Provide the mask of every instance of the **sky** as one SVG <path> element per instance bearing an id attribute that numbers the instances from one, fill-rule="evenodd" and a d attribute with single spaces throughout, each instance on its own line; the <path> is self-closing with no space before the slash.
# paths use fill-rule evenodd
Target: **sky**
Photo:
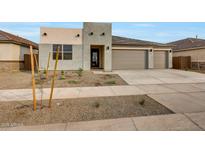
<path id="1" fill-rule="evenodd" d="M 112 23 L 112 34 L 114 35 L 121 36 L 138 39 L 157 42 L 161 43 L 165 43 L 190 37 L 196 37 L 196 35 L 200 38 L 205 39 L 205 22 L 185 22 L 187 23 L 179 22 L 116 22 Z M 0 30 L 6 31 L 33 41 L 37 43 L 39 43 L 40 37 L 40 27 L 52 27 L 73 28 L 82 28 L 84 23 L 80 22 L 16 22 L 18 23 L 10 22 L 0 22 Z"/>

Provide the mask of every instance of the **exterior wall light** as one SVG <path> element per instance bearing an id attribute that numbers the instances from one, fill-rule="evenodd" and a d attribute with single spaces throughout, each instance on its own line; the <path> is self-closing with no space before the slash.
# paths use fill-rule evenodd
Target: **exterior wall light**
<path id="1" fill-rule="evenodd" d="M 90 32 L 89 35 L 93 35 L 93 32 Z"/>
<path id="2" fill-rule="evenodd" d="M 47 36 L 47 33 L 43 33 L 43 36 Z"/>
<path id="3" fill-rule="evenodd" d="M 77 34 L 76 37 L 80 37 L 80 34 Z"/>
<path id="4" fill-rule="evenodd" d="M 106 35 L 105 34 L 104 31 L 101 35 L 102 36 Z"/>
<path id="5" fill-rule="evenodd" d="M 150 53 L 151 52 L 154 50 L 150 49 Z"/>
<path id="6" fill-rule="evenodd" d="M 106 50 L 109 50 L 109 46 L 108 47 L 107 45 Z"/>
<path id="7" fill-rule="evenodd" d="M 171 53 L 172 51 L 173 50 L 168 51 Z"/>

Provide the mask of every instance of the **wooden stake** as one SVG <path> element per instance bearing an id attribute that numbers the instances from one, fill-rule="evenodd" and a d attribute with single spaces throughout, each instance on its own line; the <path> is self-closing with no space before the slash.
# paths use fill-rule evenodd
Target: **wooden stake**
<path id="1" fill-rule="evenodd" d="M 56 59 L 54 68 L 54 72 L 51 85 L 51 90 L 49 102 L 49 108 L 51 108 L 51 104 L 53 93 L 55 79 L 56 75 L 56 71 L 58 62 L 59 52 L 59 46 L 57 49 L 56 55 Z"/>
<path id="2" fill-rule="evenodd" d="M 36 111 L 36 101 L 35 86 L 35 80 L 34 67 L 34 63 L 33 50 L 31 45 L 30 47 L 30 52 L 31 58 L 31 62 L 32 76 L 32 85 L 33 99 L 33 110 Z"/>
<path id="3" fill-rule="evenodd" d="M 36 56 L 36 54 L 32 54 L 34 55 L 34 58 L 37 70 L 38 74 L 39 78 L 40 76 L 39 67 L 38 62 Z"/>
<path id="4" fill-rule="evenodd" d="M 41 81 L 41 77 L 40 73 L 39 66 L 36 56 L 36 54 L 32 54 L 34 55 L 34 58 L 37 70 L 39 79 L 39 82 L 41 86 L 41 90 L 43 90 L 42 87 L 43 89 Z M 41 110 L 42 108 L 42 94 L 41 94 L 40 107 Z"/>
<path id="5" fill-rule="evenodd" d="M 46 73 L 46 80 L 48 77 L 48 72 L 50 61 L 50 57 L 51 53 L 49 52 L 47 64 Z"/>

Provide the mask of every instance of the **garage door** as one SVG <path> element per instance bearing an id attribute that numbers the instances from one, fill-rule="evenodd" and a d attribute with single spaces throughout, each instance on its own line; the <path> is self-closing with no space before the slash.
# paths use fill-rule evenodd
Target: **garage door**
<path id="1" fill-rule="evenodd" d="M 167 52 L 165 51 L 154 51 L 154 68 L 160 69 L 167 68 Z"/>
<path id="2" fill-rule="evenodd" d="M 144 69 L 146 66 L 146 53 L 145 51 L 131 50 L 113 50 L 112 53 L 112 68 L 115 69 Z"/>

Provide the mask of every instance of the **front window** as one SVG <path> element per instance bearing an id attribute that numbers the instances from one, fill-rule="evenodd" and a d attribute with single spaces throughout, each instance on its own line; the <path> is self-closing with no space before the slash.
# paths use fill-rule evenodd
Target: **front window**
<path id="1" fill-rule="evenodd" d="M 72 60 L 72 45 L 63 45 L 63 59 L 66 60 Z"/>
<path id="2" fill-rule="evenodd" d="M 70 45 L 62 44 L 64 45 L 60 44 L 53 44 L 53 60 L 57 59 L 56 58 L 56 53 L 59 46 L 59 54 L 58 59 L 61 60 L 72 60 L 72 45 Z"/>
<path id="3" fill-rule="evenodd" d="M 61 60 L 62 60 L 62 45 L 60 44 L 53 44 L 53 60 L 56 60 L 56 57 L 58 48 L 59 46 L 59 54 L 58 59 Z"/>

